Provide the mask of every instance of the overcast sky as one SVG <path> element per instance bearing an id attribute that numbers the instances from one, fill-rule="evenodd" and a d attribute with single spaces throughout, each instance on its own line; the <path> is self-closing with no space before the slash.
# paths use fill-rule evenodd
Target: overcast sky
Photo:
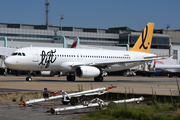
<path id="1" fill-rule="evenodd" d="M 64 15 L 65 19 L 62 22 L 62 26 L 72 27 L 95 28 L 103 29 L 107 29 L 111 27 L 122 27 L 127 26 L 135 30 L 141 30 L 145 27 L 148 22 L 155 22 L 155 29 L 166 29 L 166 25 L 170 23 L 170 30 L 180 29 L 180 0 L 49 0 L 50 4 L 49 7 L 49 25 L 60 26 L 60 15 Z M 45 25 L 46 21 L 45 16 L 45 0 L 1 0 L 0 5 L 0 23 L 11 23 L 24 24 L 41 25 Z"/>

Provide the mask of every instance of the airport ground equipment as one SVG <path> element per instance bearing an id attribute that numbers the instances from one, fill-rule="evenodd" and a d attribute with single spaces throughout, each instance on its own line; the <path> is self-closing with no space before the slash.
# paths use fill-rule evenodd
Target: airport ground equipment
<path id="1" fill-rule="evenodd" d="M 57 99 L 61 99 L 63 104 L 66 104 L 71 103 L 71 105 L 75 105 L 78 101 L 78 98 L 76 97 L 80 97 L 79 98 L 80 103 L 86 96 L 97 95 L 101 95 L 109 92 L 108 91 L 108 90 L 114 88 L 116 88 L 116 86 L 112 86 L 111 84 L 111 87 L 107 87 L 106 85 L 106 87 L 98 88 L 90 90 L 88 90 L 80 92 L 72 93 L 68 94 L 64 91 L 62 90 L 58 91 L 53 94 L 52 95 L 50 98 L 48 94 L 47 96 L 47 89 L 44 90 L 44 95 L 43 93 L 44 98 L 37 99 L 26 101 L 22 101 L 24 102 L 19 104 L 19 105 L 23 105 L 26 106 L 26 105 L 30 106 L 34 103 L 46 101 L 51 100 Z M 56 96 L 55 96 L 56 94 L 60 94 Z"/>
<path id="2" fill-rule="evenodd" d="M 102 100 L 98 98 L 96 98 L 92 100 L 88 103 L 87 101 L 82 102 L 81 105 L 73 106 L 66 107 L 60 108 L 52 108 L 48 111 L 46 112 L 51 112 L 52 114 L 57 113 L 55 114 L 60 114 L 60 112 L 64 111 L 73 110 L 87 108 L 93 107 L 97 107 L 108 106 L 109 103 L 112 103 L 110 102 L 105 102 Z M 144 97 L 139 97 L 141 98 L 134 98 L 123 100 L 111 101 L 114 103 L 122 103 L 135 102 L 140 103 L 138 102 L 146 100 L 144 98 Z"/>

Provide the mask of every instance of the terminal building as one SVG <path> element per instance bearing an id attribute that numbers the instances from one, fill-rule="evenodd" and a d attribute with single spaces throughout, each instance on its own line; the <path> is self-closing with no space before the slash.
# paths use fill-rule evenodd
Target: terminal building
<path id="1" fill-rule="evenodd" d="M 69 47 L 75 39 L 79 39 L 81 44 L 77 46 L 83 48 L 104 49 L 128 50 L 135 44 L 135 43 L 142 31 L 137 31 L 132 29 L 128 27 L 117 27 L 105 29 L 91 28 L 68 27 L 63 27 L 47 25 L 36 25 L 20 24 L 16 24 L 0 23 L 0 46 L 3 47 L 5 46 L 5 40 L 2 38 L 6 37 L 7 39 L 7 48 L 15 49 L 19 48 L 33 46 L 40 47 Z M 171 62 L 173 64 L 180 64 L 180 30 L 154 30 L 153 38 L 152 41 L 151 50 L 150 52 L 155 54 L 158 55 L 173 55 L 173 58 Z M 62 39 L 63 37 L 66 41 L 66 46 Z M 3 59 L 3 54 L 2 56 L 1 54 L 0 59 Z"/>

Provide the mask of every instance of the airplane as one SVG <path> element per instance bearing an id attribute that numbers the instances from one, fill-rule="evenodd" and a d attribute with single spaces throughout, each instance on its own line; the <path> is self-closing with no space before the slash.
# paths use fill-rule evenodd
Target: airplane
<path id="1" fill-rule="evenodd" d="M 153 73 L 163 74 L 167 74 L 170 76 L 168 77 L 176 76 L 180 77 L 180 65 L 174 64 L 166 63 L 166 61 L 160 60 L 162 61 L 156 60 L 154 60 L 152 61 L 148 64 L 152 66 L 150 66 L 150 71 L 148 71 L 152 74 Z"/>
<path id="2" fill-rule="evenodd" d="M 104 76 L 108 72 L 125 70 L 159 58 L 155 54 L 151 54 L 150 51 L 151 44 L 154 27 L 154 23 L 148 23 L 144 29 L 142 33 L 133 47 L 133 48 L 128 51 L 109 50 L 105 50 L 83 49 L 62 48 L 44 47 L 29 47 L 18 49 L 10 56 L 5 59 L 5 65 L 9 68 L 18 70 L 37 71 L 62 71 L 67 73 L 67 81 L 75 81 L 76 77 L 85 78 L 94 78 L 94 82 L 102 82 Z M 26 78 L 27 81 L 32 81 L 31 75 Z"/>
<path id="3" fill-rule="evenodd" d="M 76 48 L 78 43 L 78 40 L 74 40 L 74 41 L 70 48 Z"/>

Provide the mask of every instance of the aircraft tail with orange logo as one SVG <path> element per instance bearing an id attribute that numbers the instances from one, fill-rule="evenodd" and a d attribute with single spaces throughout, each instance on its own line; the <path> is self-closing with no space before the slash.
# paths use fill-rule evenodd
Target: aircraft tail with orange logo
<path id="1" fill-rule="evenodd" d="M 148 23 L 146 27 L 144 29 L 142 33 L 136 42 L 132 49 L 128 50 L 130 51 L 143 52 L 149 53 L 150 51 L 152 39 L 154 28 L 155 23 Z"/>

